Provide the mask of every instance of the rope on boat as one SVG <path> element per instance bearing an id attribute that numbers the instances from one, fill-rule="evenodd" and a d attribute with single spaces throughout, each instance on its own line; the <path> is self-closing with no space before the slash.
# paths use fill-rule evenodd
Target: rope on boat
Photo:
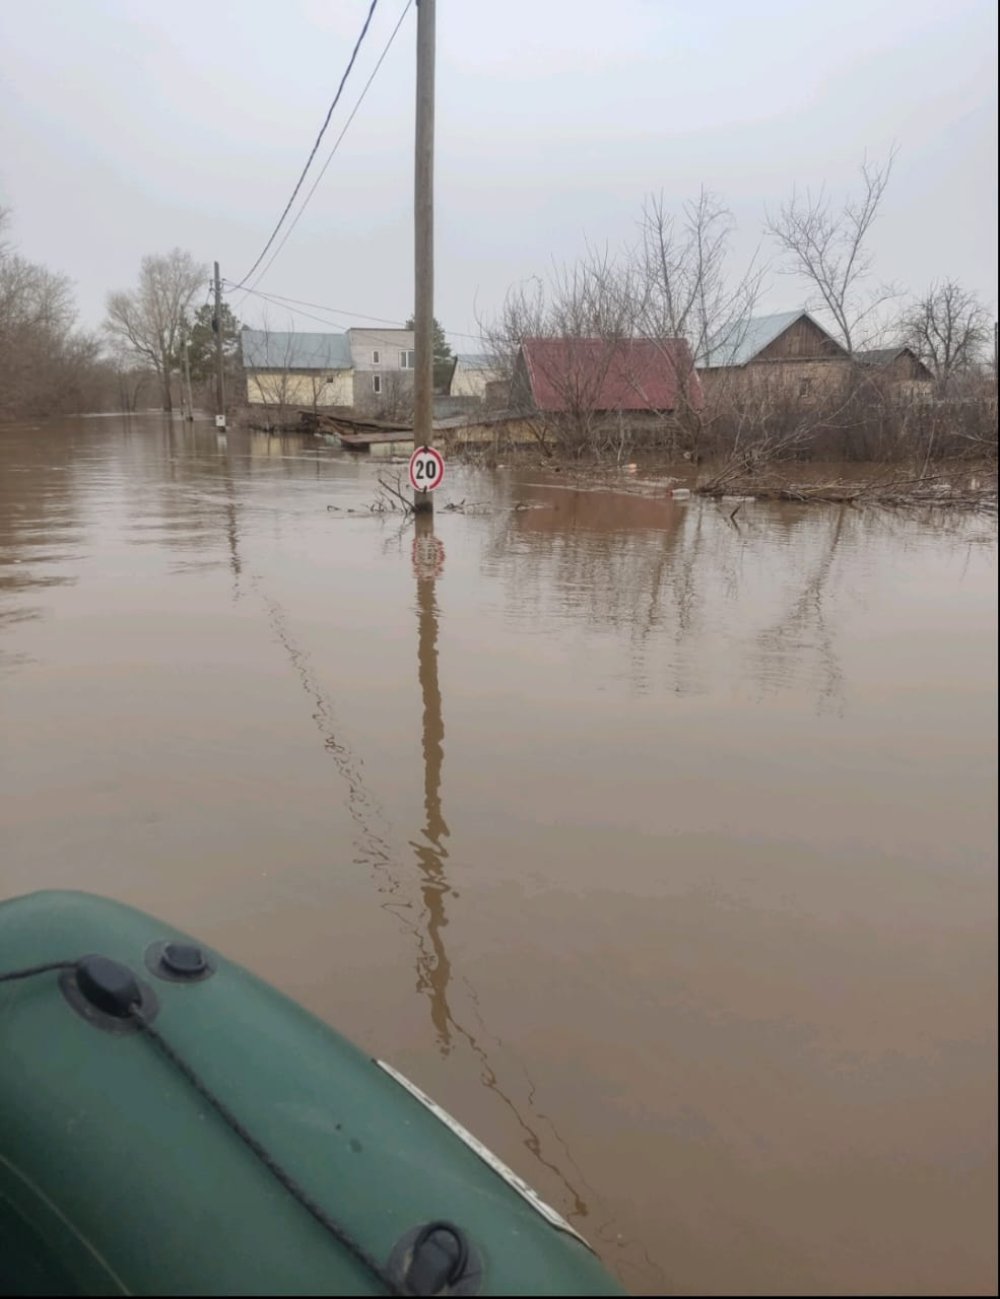
<path id="1" fill-rule="evenodd" d="M 71 961 L 57 961 L 8 972 L 0 972 L 0 983 L 26 978 L 35 975 L 58 970 L 73 968 L 77 962 Z"/>
<path id="2" fill-rule="evenodd" d="M 277 1160 L 253 1135 L 212 1091 L 196 1072 L 146 1019 L 139 1010 L 133 1009 L 132 1016 L 145 1034 L 156 1046 L 165 1057 L 216 1112 L 231 1130 L 248 1148 L 283 1187 L 308 1213 L 373 1275 L 393 1296 L 403 1293 L 374 1257 L 340 1224 L 279 1164 Z"/>
<path id="3" fill-rule="evenodd" d="M 197 1073 L 148 1021 L 139 1009 L 133 1006 L 129 1015 L 165 1058 L 215 1111 L 224 1122 L 288 1193 L 346 1250 L 371 1273 L 390 1295 L 407 1294 L 367 1250 L 311 1196 L 213 1092 Z M 75 968 L 76 961 L 57 961 L 0 973 L 0 983 L 23 979 L 41 974 Z"/>

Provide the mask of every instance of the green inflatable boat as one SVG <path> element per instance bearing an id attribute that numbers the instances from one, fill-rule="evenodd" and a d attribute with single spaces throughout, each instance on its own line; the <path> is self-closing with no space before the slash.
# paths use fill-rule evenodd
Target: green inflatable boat
<path id="1" fill-rule="evenodd" d="M 579 1235 L 509 1170 L 400 1074 L 363 1054 L 321 1022 L 249 973 L 146 914 L 82 893 L 43 892 L 0 903 L 0 1293 L 26 1295 L 610 1295 L 623 1293 Z"/>

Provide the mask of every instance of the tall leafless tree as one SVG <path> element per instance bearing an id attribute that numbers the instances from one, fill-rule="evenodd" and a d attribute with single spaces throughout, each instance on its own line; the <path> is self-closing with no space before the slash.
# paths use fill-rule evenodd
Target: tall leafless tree
<path id="1" fill-rule="evenodd" d="M 633 267 L 623 260 L 612 258 L 608 251 L 590 250 L 573 264 L 555 266 L 545 280 L 538 277 L 509 291 L 497 318 L 479 323 L 484 343 L 497 372 L 512 381 L 511 405 L 523 405 L 528 395 L 519 389 L 518 380 L 524 378 L 518 358 L 523 344 L 530 339 L 558 340 L 563 346 L 551 351 L 551 364 L 541 355 L 535 362 L 545 368 L 544 378 L 559 398 L 560 413 L 549 421 L 552 430 L 568 450 L 595 449 L 599 397 L 608 372 L 622 341 L 633 336 L 638 293 Z M 573 344 L 582 340 L 599 340 L 604 346 L 575 354 Z M 539 427 L 539 440 L 546 445 L 545 432 Z"/>
<path id="2" fill-rule="evenodd" d="M 948 388 L 958 376 L 971 370 L 982 358 L 991 334 L 991 323 L 989 313 L 976 294 L 965 289 L 953 279 L 934 283 L 924 296 L 912 302 L 904 311 L 901 322 L 902 339 L 917 353 L 933 372 L 941 388 Z"/>
<path id="3" fill-rule="evenodd" d="M 138 286 L 135 290 L 111 293 L 108 298 L 105 328 L 111 337 L 123 341 L 135 354 L 148 362 L 159 376 L 163 394 L 163 409 L 169 412 L 172 408 L 170 377 L 176 361 L 181 324 L 194 296 L 207 279 L 207 267 L 196 262 L 190 253 L 176 248 L 166 255 L 148 255 L 142 259 Z"/>
<path id="4" fill-rule="evenodd" d="M 703 188 L 695 199 L 685 202 L 677 215 L 669 211 L 662 196 L 648 196 L 642 210 L 639 244 L 632 257 L 635 268 L 633 283 L 638 292 L 635 320 L 636 333 L 660 350 L 664 364 L 674 368 L 679 402 L 678 413 L 685 423 L 692 452 L 699 452 L 706 424 L 724 405 L 721 380 L 714 381 L 712 409 L 704 410 L 699 399 L 702 391 L 695 370 L 705 364 L 719 364 L 739 346 L 752 316 L 766 270 L 755 251 L 743 269 L 733 275 L 730 265 L 735 221 L 720 197 Z M 679 349 L 671 343 L 675 338 L 687 341 L 688 349 Z"/>
<path id="5" fill-rule="evenodd" d="M 873 261 L 869 238 L 890 179 L 896 151 L 882 164 L 865 159 L 861 164 L 859 193 L 847 197 L 840 206 L 835 205 L 823 189 L 818 194 L 793 192 L 789 201 L 767 220 L 767 231 L 785 255 L 788 270 L 811 284 L 815 300 L 810 305 L 823 307 L 832 319 L 845 349 L 852 354 L 872 339 L 863 337 L 879 308 L 897 292 L 890 286 L 870 287 Z"/>
<path id="6" fill-rule="evenodd" d="M 0 241 L 0 417 L 15 417 L 26 414 L 43 415 L 80 407 L 93 396 L 99 363 L 99 347 L 95 339 L 74 329 L 75 307 L 69 278 L 29 261 L 13 251 L 9 242 Z M 8 222 L 8 214 L 0 209 L 0 234 Z"/>
<path id="7" fill-rule="evenodd" d="M 640 294 L 636 316 L 638 332 L 650 340 L 685 338 L 695 365 L 710 359 L 710 353 L 734 348 L 753 312 L 764 273 L 755 253 L 741 273 L 732 279 L 728 266 L 735 224 L 730 211 L 718 196 L 703 188 L 696 199 L 683 204 L 679 218 L 667 210 L 662 195 L 648 197 L 642 209 L 636 282 Z"/>

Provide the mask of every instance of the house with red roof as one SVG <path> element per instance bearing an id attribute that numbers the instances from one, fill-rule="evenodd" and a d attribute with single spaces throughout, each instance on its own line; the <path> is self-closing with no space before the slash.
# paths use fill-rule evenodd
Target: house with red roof
<path id="1" fill-rule="evenodd" d="M 605 414 L 666 415 L 701 409 L 703 401 L 701 382 L 687 341 L 679 338 L 606 340 L 599 338 L 530 338 L 523 340 L 514 365 L 511 405 L 516 409 L 577 417 Z"/>

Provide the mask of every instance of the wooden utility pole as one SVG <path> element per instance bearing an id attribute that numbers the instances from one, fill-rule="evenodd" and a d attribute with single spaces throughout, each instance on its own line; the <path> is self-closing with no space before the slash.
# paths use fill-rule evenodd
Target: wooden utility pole
<path id="1" fill-rule="evenodd" d="M 416 81 L 414 225 L 415 229 L 415 300 L 414 447 L 418 448 L 432 445 L 433 429 L 433 174 L 435 39 L 435 0 L 417 0 L 417 58 Z M 417 513 L 433 511 L 433 494 L 428 492 L 414 491 L 414 508 Z"/>
<path id="2" fill-rule="evenodd" d="M 186 400 L 186 417 L 187 422 L 193 422 L 193 400 L 191 384 L 189 361 L 189 341 L 186 321 L 182 320 L 180 332 L 180 344 L 184 393 L 183 405 Z"/>
<path id="3" fill-rule="evenodd" d="M 216 379 L 216 427 L 225 428 L 225 403 L 223 329 L 221 286 L 219 262 L 215 261 L 214 266 L 214 306 L 213 329 L 215 336 L 215 343 L 217 372 Z"/>

